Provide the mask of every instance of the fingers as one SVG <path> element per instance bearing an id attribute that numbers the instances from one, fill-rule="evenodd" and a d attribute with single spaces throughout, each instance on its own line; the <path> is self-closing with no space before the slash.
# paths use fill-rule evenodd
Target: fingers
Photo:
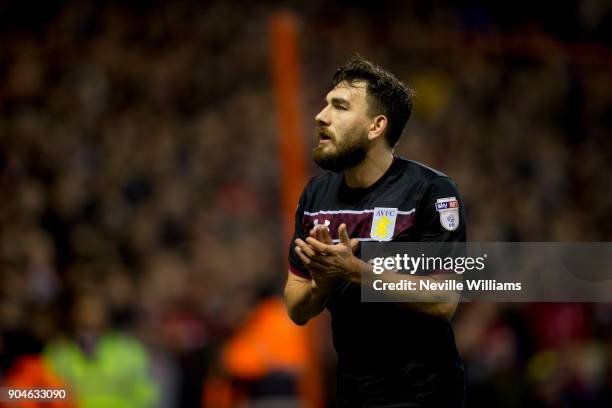
<path id="1" fill-rule="evenodd" d="M 299 248 L 301 250 L 303 254 L 310 258 L 311 258 L 317 255 L 316 254 L 312 247 L 302 240 L 302 239 L 299 238 L 295 240 L 296 248 L 295 246 L 296 251 L 296 253 Z M 313 238 L 308 237 L 307 239 L 313 240 Z"/>
<path id="2" fill-rule="evenodd" d="M 305 242 L 301 240 L 296 240 L 296 242 L 302 249 L 305 255 L 311 258 L 314 256 L 321 254 L 326 255 L 332 255 L 337 253 L 341 250 L 335 245 L 334 245 L 328 228 L 323 225 L 316 225 L 310 232 L 308 237 Z M 351 249 L 354 254 L 357 250 L 358 244 L 358 240 L 349 238 L 347 226 L 343 222 L 338 229 L 338 234 L 340 243 Z"/>
<path id="3" fill-rule="evenodd" d="M 315 239 L 316 239 L 321 242 L 324 242 L 323 233 L 324 227 L 320 225 L 319 225 L 314 228 L 315 232 Z"/>
<path id="4" fill-rule="evenodd" d="M 328 255 L 336 253 L 338 251 L 331 245 L 325 244 L 311 237 L 310 237 L 306 239 L 306 243 L 310 245 L 314 249 L 322 254 L 324 254 Z"/>
<path id="5" fill-rule="evenodd" d="M 347 224 L 342 223 L 338 229 L 338 234 L 340 238 L 341 243 L 350 248 L 353 254 L 356 254 L 358 250 L 359 244 L 359 240 L 354 238 L 352 239 L 349 238 L 348 231 L 346 225 Z"/>
<path id="6" fill-rule="evenodd" d="M 329 251 L 324 253 L 321 249 L 328 247 L 326 244 L 323 244 L 313 238 L 309 237 L 307 241 L 311 242 L 316 242 L 317 244 L 323 246 L 318 249 L 311 244 L 305 242 L 299 238 L 295 240 L 296 245 L 294 249 L 298 255 L 305 265 L 313 265 L 324 266 L 320 262 L 320 258 L 333 252 Z M 329 246 L 330 248 L 334 247 Z"/>
<path id="7" fill-rule="evenodd" d="M 339 226 L 338 230 L 338 234 L 340 241 L 340 242 L 349 247 L 351 247 L 351 244 L 346 225 L 347 224 L 343 223 Z"/>
<path id="8" fill-rule="evenodd" d="M 307 243 L 309 239 L 310 239 L 325 245 L 332 245 L 332 241 L 327 227 L 323 225 L 316 225 L 309 233 L 310 237 L 306 239 Z M 310 250 L 310 252 L 306 252 L 307 256 L 312 257 L 318 255 L 326 255 L 327 253 L 323 252 L 315 247 L 311 245 L 304 243 Z M 314 250 L 316 250 L 320 253 L 315 254 Z M 305 241 L 300 240 L 301 243 Z M 295 243 L 298 243 L 297 239 Z"/>
<path id="9" fill-rule="evenodd" d="M 316 225 L 310 232 L 310 237 L 317 239 L 317 240 L 326 244 L 332 244 L 332 240 L 330 235 L 329 232 L 329 228 L 324 225 Z"/>
<path id="10" fill-rule="evenodd" d="M 315 259 L 313 259 L 305 255 L 302 251 L 300 247 L 296 246 L 295 249 L 296 253 L 302 261 L 305 266 L 311 271 L 311 273 L 315 272 L 318 270 L 324 270 L 324 266 Z"/>
<path id="11" fill-rule="evenodd" d="M 309 266 L 311 262 L 310 258 L 304 255 L 300 247 L 296 245 L 295 250 L 296 254 L 298 255 L 302 262 L 305 266 Z"/>
<path id="12" fill-rule="evenodd" d="M 329 245 L 333 244 L 332 243 L 332 239 L 329 232 L 329 228 L 328 228 L 324 226 L 323 227 L 319 229 L 320 233 L 319 235 L 320 235 L 319 241 Z"/>

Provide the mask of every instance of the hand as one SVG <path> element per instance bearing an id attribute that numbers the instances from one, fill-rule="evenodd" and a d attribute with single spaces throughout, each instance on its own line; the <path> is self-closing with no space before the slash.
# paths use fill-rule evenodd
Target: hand
<path id="1" fill-rule="evenodd" d="M 329 245 L 333 244 L 329 231 L 328 227 L 321 225 L 316 225 L 310 232 L 310 237 L 314 238 L 319 241 L 325 244 Z M 345 224 L 340 224 L 338 231 L 341 243 L 345 244 L 351 248 L 353 254 L 356 254 L 359 248 L 359 241 L 356 239 L 349 239 L 347 229 Z"/>
<path id="2" fill-rule="evenodd" d="M 358 247 L 358 240 L 349 238 L 346 225 L 342 223 L 338 229 L 338 235 L 340 239 L 340 243 L 333 245 L 326 226 L 322 232 L 317 226 L 306 240 L 306 242 L 300 239 L 296 239 L 296 252 L 310 272 L 317 285 L 320 283 L 324 285 L 328 284 L 331 280 L 342 279 L 351 281 L 355 283 L 360 283 L 362 272 L 367 269 L 368 265 L 354 255 Z"/>
<path id="3" fill-rule="evenodd" d="M 306 250 L 310 255 L 314 255 L 314 254 L 306 242 L 300 239 L 295 240 L 296 245 L 295 250 L 297 254 L 301 259 L 303 263 L 309 271 L 312 278 L 312 288 L 315 290 L 322 289 L 328 291 L 332 286 L 336 279 L 330 277 L 320 265 L 311 262 L 302 249 Z M 332 244 L 332 240 L 329 234 L 329 229 L 324 225 L 318 225 L 311 229 L 309 236 L 325 244 Z"/>

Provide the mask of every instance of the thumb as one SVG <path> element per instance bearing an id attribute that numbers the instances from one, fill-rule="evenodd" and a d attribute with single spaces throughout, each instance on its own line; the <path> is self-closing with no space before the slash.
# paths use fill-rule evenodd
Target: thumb
<path id="1" fill-rule="evenodd" d="M 341 242 L 341 243 L 349 247 L 351 247 L 351 241 L 348 234 L 346 226 L 347 225 L 343 223 L 339 226 L 338 231 L 339 238 Z"/>
<path id="2" fill-rule="evenodd" d="M 350 240 L 350 246 L 353 253 L 354 254 L 356 254 L 358 250 L 359 244 L 359 240 L 355 238 L 354 238 Z"/>

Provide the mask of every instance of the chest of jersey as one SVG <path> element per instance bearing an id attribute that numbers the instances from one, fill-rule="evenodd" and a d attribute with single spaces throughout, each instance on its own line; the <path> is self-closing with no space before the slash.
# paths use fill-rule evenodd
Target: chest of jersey
<path id="1" fill-rule="evenodd" d="M 414 226 L 415 222 L 418 200 L 418 194 L 410 190 L 398 191 L 374 191 L 359 197 L 344 198 L 341 193 L 324 195 L 315 198 L 304 210 L 302 221 L 303 231 L 307 232 L 318 225 L 324 225 L 328 227 L 334 242 L 338 242 L 337 230 L 342 223 L 346 224 L 349 236 L 362 241 L 390 241 L 410 233 Z"/>

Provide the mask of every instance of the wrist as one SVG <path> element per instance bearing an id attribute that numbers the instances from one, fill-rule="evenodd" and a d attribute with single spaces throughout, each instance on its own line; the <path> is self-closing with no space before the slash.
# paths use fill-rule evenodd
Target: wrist
<path id="1" fill-rule="evenodd" d="M 353 272 L 350 277 L 350 281 L 354 283 L 361 284 L 364 276 L 368 274 L 368 273 L 372 271 L 372 266 L 366 262 L 358 258 L 357 257 L 357 261 L 354 268 L 353 267 Z"/>

